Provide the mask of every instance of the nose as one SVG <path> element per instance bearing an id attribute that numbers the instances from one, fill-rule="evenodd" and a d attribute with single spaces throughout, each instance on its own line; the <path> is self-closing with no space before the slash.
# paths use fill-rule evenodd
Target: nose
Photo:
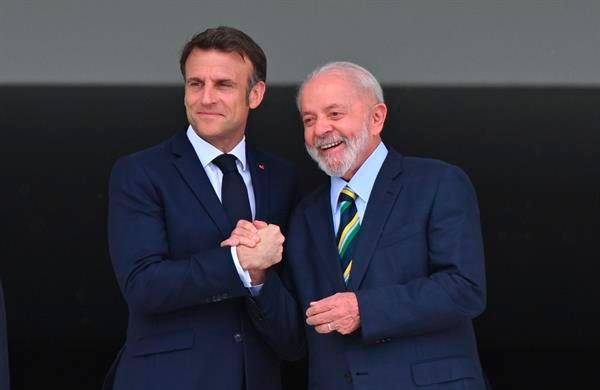
<path id="1" fill-rule="evenodd" d="M 200 98 L 200 102 L 204 105 L 210 105 L 216 102 L 216 95 L 214 90 L 215 89 L 208 85 L 205 85 L 201 92 Z"/>
<path id="2" fill-rule="evenodd" d="M 333 130 L 333 128 L 330 123 L 326 118 L 317 118 L 315 121 L 314 130 L 315 128 L 315 135 L 320 136 L 321 136 Z"/>

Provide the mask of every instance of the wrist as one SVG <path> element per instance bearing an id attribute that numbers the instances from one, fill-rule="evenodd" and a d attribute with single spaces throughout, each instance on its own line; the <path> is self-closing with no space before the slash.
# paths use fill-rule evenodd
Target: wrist
<path id="1" fill-rule="evenodd" d="M 257 285 L 264 284 L 266 277 L 266 272 L 262 270 L 251 270 L 253 271 L 248 271 L 250 275 L 251 283 L 253 286 Z"/>

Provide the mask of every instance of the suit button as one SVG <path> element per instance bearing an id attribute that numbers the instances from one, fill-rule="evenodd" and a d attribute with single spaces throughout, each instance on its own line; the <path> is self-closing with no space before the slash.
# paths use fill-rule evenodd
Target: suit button
<path id="1" fill-rule="evenodd" d="M 346 372 L 344 375 L 344 377 L 348 383 L 352 383 L 352 374 L 350 372 Z"/>
<path id="2" fill-rule="evenodd" d="M 239 343 L 243 341 L 243 337 L 242 334 L 238 333 L 235 333 L 233 336 L 235 342 Z"/>

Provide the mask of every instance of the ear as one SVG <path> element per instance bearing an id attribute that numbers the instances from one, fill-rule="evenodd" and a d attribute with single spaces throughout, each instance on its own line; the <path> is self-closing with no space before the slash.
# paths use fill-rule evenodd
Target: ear
<path id="1" fill-rule="evenodd" d="M 266 85 L 264 81 L 260 81 L 254 85 L 251 90 L 249 94 L 248 103 L 250 109 L 254 109 L 260 105 L 263 99 L 266 88 Z"/>
<path id="2" fill-rule="evenodd" d="M 387 114 L 387 106 L 383 103 L 378 103 L 371 109 L 372 111 L 369 119 L 370 129 L 370 133 L 373 135 L 378 135 L 382 132 L 384 124 Z"/>

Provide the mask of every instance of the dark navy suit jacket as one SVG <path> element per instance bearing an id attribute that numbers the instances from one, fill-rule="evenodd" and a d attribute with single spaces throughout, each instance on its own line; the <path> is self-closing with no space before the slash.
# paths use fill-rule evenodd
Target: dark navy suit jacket
<path id="1" fill-rule="evenodd" d="M 0 283 L 0 390 L 9 390 L 9 372 L 7 340 L 6 321 L 5 315 L 3 293 L 2 286 Z"/>
<path id="2" fill-rule="evenodd" d="M 328 184 L 303 199 L 290 221 L 286 243 L 285 273 L 281 276 L 270 271 L 260 296 L 256 298 L 258 310 L 253 315 L 259 328 L 282 355 L 293 356 L 302 352 L 300 333 L 304 332 L 309 354 L 309 389 L 345 389 L 485 389 L 471 320 L 483 311 L 485 304 L 484 255 L 476 195 L 468 178 L 460 169 L 439 161 L 404 157 L 390 149 L 375 182 L 368 202 L 353 258 L 353 267 L 348 288 L 344 284 L 335 242 Z M 323 335 L 303 323 L 309 303 L 346 290 L 357 294 L 362 328 L 345 337 L 337 332 Z"/>
<path id="3" fill-rule="evenodd" d="M 116 277 L 129 308 L 129 318 L 126 342 L 106 381 L 107 389 L 114 379 L 114 388 L 119 390 L 180 389 L 240 390 L 245 380 L 246 389 L 275 390 L 281 387 L 280 360 L 272 349 L 260 338 L 249 318 L 247 306 L 253 304 L 237 273 L 228 247 L 220 248 L 219 243 L 228 237 L 233 228 L 186 134 L 182 132 L 163 144 L 121 159 L 114 166 L 110 181 L 109 226 L 109 247 Z M 289 164 L 247 146 L 247 163 L 250 169 L 256 202 L 256 218 L 284 227 L 296 199 L 296 175 Z"/>

